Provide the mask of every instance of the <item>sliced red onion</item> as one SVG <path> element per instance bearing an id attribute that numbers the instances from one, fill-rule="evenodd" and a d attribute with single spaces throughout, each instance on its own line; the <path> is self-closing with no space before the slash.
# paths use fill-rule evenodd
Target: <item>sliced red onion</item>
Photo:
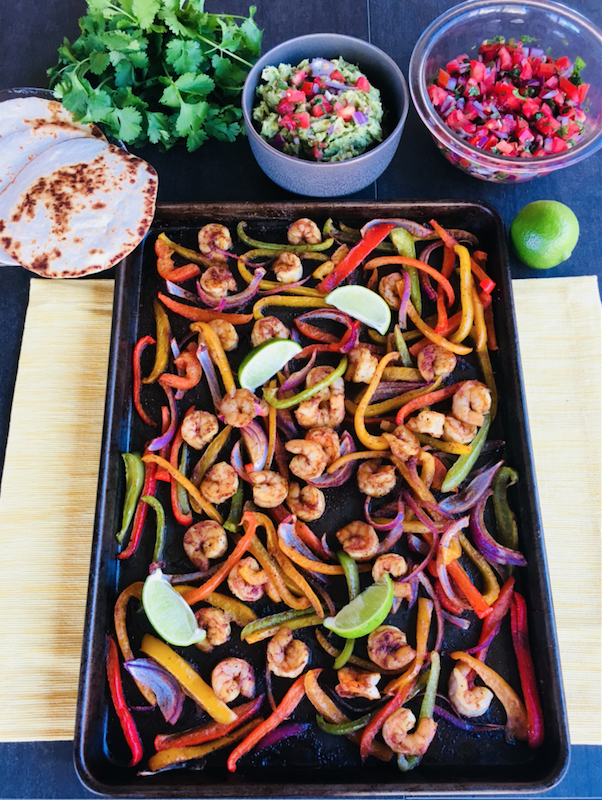
<path id="1" fill-rule="evenodd" d="M 176 337 L 172 337 L 170 341 L 170 347 L 174 358 L 177 358 L 180 354 L 181 351 L 179 346 L 175 338 Z"/>
<path id="2" fill-rule="evenodd" d="M 408 273 L 404 270 L 402 270 L 403 278 L 403 286 L 400 298 L 400 305 L 398 315 L 398 319 L 399 325 L 402 330 L 406 330 L 407 326 L 407 304 L 410 297 L 411 281 Z"/>
<path id="3" fill-rule="evenodd" d="M 296 517 L 292 516 L 285 521 L 279 524 L 277 530 L 278 539 L 283 541 L 286 546 L 297 551 L 300 554 L 313 561 L 318 562 L 320 561 L 315 554 L 300 538 L 297 534 L 295 529 Z"/>
<path id="4" fill-rule="evenodd" d="M 261 297 L 272 296 L 270 295 L 280 294 L 284 291 L 288 290 L 302 286 L 310 280 L 312 276 L 309 276 L 305 278 L 292 283 L 287 283 L 277 287 L 259 292 Z"/>
<path id="5" fill-rule="evenodd" d="M 255 747 L 255 751 L 260 751 L 277 743 L 284 739 L 299 735 L 310 727 L 310 723 L 289 722 L 285 722 L 260 739 Z"/>
<path id="6" fill-rule="evenodd" d="M 496 564 L 522 566 L 526 566 L 527 562 L 522 553 L 503 546 L 497 542 L 487 530 L 484 523 L 484 512 L 487 501 L 493 492 L 488 491 L 483 495 L 475 506 L 472 513 L 470 522 L 473 541 L 478 550 L 487 560 Z"/>
<path id="7" fill-rule="evenodd" d="M 276 420 L 277 428 L 282 432 L 286 439 L 293 439 L 298 438 L 298 429 L 291 413 L 289 409 L 277 409 L 276 414 Z"/>
<path id="8" fill-rule="evenodd" d="M 398 396 L 403 393 L 424 387 L 426 385 L 424 381 L 381 381 L 378 386 L 371 399 L 371 403 L 375 403 Z"/>
<path id="9" fill-rule="evenodd" d="M 265 268 L 259 267 L 255 271 L 251 282 L 244 290 L 239 293 L 219 299 L 214 298 L 202 290 L 200 280 L 197 280 L 197 292 L 202 302 L 209 307 L 224 310 L 230 310 L 235 309 L 243 305 L 254 297 L 258 292 L 260 283 L 266 273 Z"/>
<path id="10" fill-rule="evenodd" d="M 159 450 L 171 442 L 175 434 L 178 423 L 178 413 L 174 395 L 170 386 L 161 385 L 168 399 L 170 418 L 170 423 L 165 433 L 154 439 L 148 444 L 148 449 L 152 452 Z"/>
<path id="11" fill-rule="evenodd" d="M 168 280 L 166 280 L 166 289 L 169 294 L 188 300 L 198 307 L 199 304 L 199 299 L 197 295 L 183 288 L 179 285 Z"/>
<path id="12" fill-rule="evenodd" d="M 389 218 L 385 219 L 376 219 L 372 220 L 362 227 L 360 231 L 362 237 L 364 237 L 366 233 L 371 227 L 384 223 L 394 223 L 397 227 L 401 227 L 408 231 L 413 236 L 419 239 L 423 239 L 427 238 L 433 234 L 433 230 L 429 227 L 423 226 L 411 220 L 400 218 Z"/>
<path id="13" fill-rule="evenodd" d="M 307 482 L 318 488 L 329 488 L 342 486 L 347 482 L 353 473 L 355 462 L 351 460 L 332 473 L 325 473 L 321 476 Z M 355 443 L 352 436 L 348 431 L 344 431 L 341 436 L 341 456 L 347 455 L 356 451 Z"/>
<path id="14" fill-rule="evenodd" d="M 418 504 L 410 492 L 404 491 L 403 494 L 404 499 L 418 520 L 422 523 L 434 534 L 438 535 L 441 531 L 441 527 L 425 513 L 425 512 Z"/>
<path id="15" fill-rule="evenodd" d="M 288 468 L 288 463 L 287 452 L 278 434 L 276 434 L 274 456 L 279 473 L 288 480 L 289 475 Z"/>
<path id="16" fill-rule="evenodd" d="M 299 386 L 305 379 L 310 370 L 312 369 L 318 353 L 314 350 L 307 364 L 300 370 L 289 376 L 281 386 L 279 390 L 280 395 L 287 391 L 293 390 Z"/>
<path id="17" fill-rule="evenodd" d="M 208 384 L 215 410 L 218 412 L 222 401 L 222 394 L 219 385 L 215 368 L 207 347 L 205 344 L 200 344 L 197 349 L 197 357 L 203 369 Z"/>
<path id="18" fill-rule="evenodd" d="M 436 559 L 437 576 L 444 592 L 450 600 L 460 606 L 464 605 L 462 599 L 457 596 L 452 586 L 446 567 L 444 559 L 446 549 L 450 544 L 453 538 L 458 532 L 469 524 L 469 517 L 464 517 L 451 523 L 443 534 L 441 540 Z"/>
<path id="19" fill-rule="evenodd" d="M 404 534 L 403 522 L 403 518 L 400 523 L 391 529 L 380 543 L 378 549 L 378 555 L 381 555 L 390 552 Z"/>
<path id="20" fill-rule="evenodd" d="M 251 484 L 252 482 L 249 473 L 244 466 L 240 446 L 241 443 L 239 439 L 233 446 L 231 451 L 230 462 L 232 467 L 240 478 L 247 483 Z"/>
<path id="21" fill-rule="evenodd" d="M 433 538 L 430 546 L 427 551 L 423 560 L 404 576 L 400 580 L 401 583 L 410 582 L 423 573 L 430 561 L 435 557 L 439 543 L 439 536 L 437 533 L 433 533 Z"/>
<path id="22" fill-rule="evenodd" d="M 175 678 L 152 659 L 139 658 L 124 662 L 124 666 L 135 680 L 150 688 L 155 695 L 160 709 L 166 721 L 173 725 L 179 718 L 183 707 L 185 695 Z"/>
<path id="23" fill-rule="evenodd" d="M 442 614 L 444 619 L 452 624 L 457 627 L 463 630 L 467 630 L 471 624 L 469 620 L 452 614 L 444 609 L 442 609 Z M 472 655 L 472 651 L 469 650 L 464 651 Z"/>
<path id="24" fill-rule="evenodd" d="M 385 530 L 390 531 L 398 525 L 403 523 L 405 512 L 403 501 L 400 494 L 397 501 L 397 514 L 390 522 L 377 524 L 372 517 L 370 513 L 370 504 L 373 497 L 367 496 L 364 505 L 364 515 L 366 522 L 376 530 Z"/>
<path id="25" fill-rule="evenodd" d="M 315 58 L 308 64 L 313 76 L 318 77 L 328 75 L 328 76 L 336 69 L 336 65 L 332 61 L 322 58 Z"/>
<path id="26" fill-rule="evenodd" d="M 440 509 L 446 512 L 454 514 L 461 514 L 474 507 L 477 503 L 489 489 L 495 475 L 504 462 L 500 461 L 493 466 L 477 475 L 460 493 L 446 497 L 439 504 Z"/>
<path id="27" fill-rule="evenodd" d="M 253 471 L 259 471 L 263 470 L 267 459 L 267 454 L 268 444 L 267 437 L 262 427 L 256 420 L 252 420 L 248 425 L 241 428 L 242 437 L 253 466 Z"/>
<path id="28" fill-rule="evenodd" d="M 361 111 L 355 111 L 352 116 L 357 125 L 361 125 L 366 124 L 368 121 L 368 117 Z"/>
<path id="29" fill-rule="evenodd" d="M 502 730 L 505 726 L 500 724 L 486 723 L 474 723 L 463 719 L 435 704 L 434 709 L 434 713 L 461 730 L 475 732 L 495 730 Z"/>

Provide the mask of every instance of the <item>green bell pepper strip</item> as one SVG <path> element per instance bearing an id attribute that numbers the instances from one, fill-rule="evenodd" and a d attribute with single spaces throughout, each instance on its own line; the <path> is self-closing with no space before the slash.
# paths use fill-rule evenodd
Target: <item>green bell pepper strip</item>
<path id="1" fill-rule="evenodd" d="M 263 396 L 268 404 L 278 409 L 287 409 L 298 405 L 306 400 L 310 399 L 321 391 L 326 388 L 346 372 L 348 360 L 346 355 L 344 355 L 336 369 L 324 379 L 310 388 L 304 390 L 299 393 L 288 398 L 277 398 L 278 388 L 270 389 L 264 389 Z"/>
<path id="2" fill-rule="evenodd" d="M 237 226 L 237 234 L 240 240 L 249 246 L 257 248 L 290 252 L 323 251 L 329 249 L 334 243 L 334 239 L 330 238 L 315 244 L 285 245 L 277 243 L 264 242 L 255 239 L 246 234 L 245 229 L 248 224 L 244 221 L 240 221 Z"/>
<path id="3" fill-rule="evenodd" d="M 329 723 L 319 714 L 316 715 L 316 720 L 318 725 L 324 732 L 335 735 L 346 736 L 364 728 L 373 716 L 375 712 L 371 712 L 357 719 L 341 723 Z"/>
<path id="4" fill-rule="evenodd" d="M 437 651 L 431 652 L 431 665 L 418 719 L 418 724 L 422 718 L 432 719 L 433 717 L 438 685 L 440 674 L 440 657 Z M 412 771 L 420 762 L 423 756 L 417 755 L 408 755 L 398 754 L 398 767 L 403 772 Z"/>
<path id="5" fill-rule="evenodd" d="M 121 529 L 116 535 L 118 543 L 122 542 L 125 535 L 133 518 L 138 500 L 142 491 L 145 475 L 145 467 L 140 456 L 136 453 L 123 453 L 122 457 L 124 461 L 126 474 L 126 491 L 123 510 Z"/>
<path id="6" fill-rule="evenodd" d="M 337 557 L 343 568 L 348 587 L 349 601 L 351 602 L 359 594 L 360 590 L 359 570 L 356 561 L 340 549 L 337 553 Z M 334 668 L 338 670 L 347 663 L 353 652 L 355 639 L 349 637 L 346 641 L 342 651 L 336 659 L 334 663 Z M 358 728 L 354 728 L 350 733 Z"/>
<path id="7" fill-rule="evenodd" d="M 241 632 L 240 636 L 242 642 L 250 635 L 267 629 L 281 625 L 289 625 L 299 618 L 314 616 L 314 608 L 304 609 L 291 609 L 272 615 L 255 620 L 244 627 Z"/>
<path id="8" fill-rule="evenodd" d="M 400 256 L 416 259 L 415 239 L 405 228 L 399 227 L 394 229 L 390 232 L 389 236 Z M 404 265 L 404 269 L 410 277 L 410 298 L 418 314 L 421 315 L 422 311 L 422 305 L 419 274 L 416 267 Z"/>
<path id="9" fill-rule="evenodd" d="M 188 494 L 184 488 L 178 482 L 177 487 L 177 497 L 183 515 L 188 515 L 190 512 L 190 506 L 188 498 Z M 178 467 L 179 471 L 186 476 L 188 460 L 188 445 L 184 442 L 182 445 L 180 459 Z"/>
<path id="10" fill-rule="evenodd" d="M 449 492 L 456 488 L 467 476 L 470 472 L 479 456 L 487 437 L 489 431 L 491 420 L 490 415 L 486 413 L 483 425 L 482 426 L 471 443 L 472 449 L 470 453 L 459 457 L 453 465 L 448 471 L 441 487 L 441 492 Z"/>
<path id="11" fill-rule="evenodd" d="M 155 512 L 156 518 L 156 538 L 152 561 L 154 563 L 159 562 L 162 558 L 165 545 L 166 522 L 164 509 L 160 501 L 153 496 L 145 495 L 141 497 L 141 501 L 152 507 Z"/>
<path id="12" fill-rule="evenodd" d="M 231 500 L 229 515 L 223 526 L 227 530 L 235 534 L 241 524 L 241 520 L 243 511 L 244 489 L 244 485 L 242 481 L 239 481 L 237 489 Z"/>
<path id="13" fill-rule="evenodd" d="M 403 367 L 410 368 L 414 366 L 404 337 L 399 325 L 394 325 L 394 340 L 395 348 L 400 354 L 401 362 Z"/>
<path id="14" fill-rule="evenodd" d="M 518 529 L 514 514 L 509 506 L 507 498 L 507 489 L 517 483 L 519 477 L 517 472 L 510 467 L 504 465 L 496 474 L 492 482 L 493 504 L 496 523 L 497 537 L 501 544 L 514 550 L 518 550 Z"/>

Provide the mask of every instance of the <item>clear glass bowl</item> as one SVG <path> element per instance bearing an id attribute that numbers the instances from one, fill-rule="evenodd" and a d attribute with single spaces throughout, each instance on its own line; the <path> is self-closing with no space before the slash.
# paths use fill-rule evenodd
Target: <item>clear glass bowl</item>
<path id="1" fill-rule="evenodd" d="M 409 72 L 410 91 L 417 111 L 441 152 L 454 166 L 479 179 L 496 182 L 513 182 L 530 180 L 579 162 L 602 147 L 602 34 L 591 21 L 566 6 L 546 0 L 469 0 L 451 8 L 435 20 L 424 32 L 416 44 L 411 57 Z M 492 39 L 500 35 L 506 38 L 534 37 L 533 47 L 551 48 L 550 55 L 556 59 L 566 55 L 573 63 L 579 55 L 587 65 L 581 73 L 584 81 L 591 84 L 586 103 L 586 119 L 583 139 L 571 149 L 541 157 L 523 158 L 498 155 L 478 148 L 461 139 L 440 117 L 430 101 L 427 91 L 437 75 L 439 68 L 462 53 L 473 54 L 484 39 Z"/>

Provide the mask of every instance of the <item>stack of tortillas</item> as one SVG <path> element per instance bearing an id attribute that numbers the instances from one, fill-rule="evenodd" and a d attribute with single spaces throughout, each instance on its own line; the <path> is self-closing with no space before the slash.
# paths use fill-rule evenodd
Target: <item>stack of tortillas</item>
<path id="1" fill-rule="evenodd" d="M 59 102 L 35 96 L 13 97 L 0 103 L 0 263 L 20 265 L 42 276 L 53 278 L 73 278 L 105 270 L 118 262 L 134 249 L 146 234 L 154 216 L 158 181 L 156 171 L 147 162 L 108 142 L 96 125 L 75 122 Z"/>

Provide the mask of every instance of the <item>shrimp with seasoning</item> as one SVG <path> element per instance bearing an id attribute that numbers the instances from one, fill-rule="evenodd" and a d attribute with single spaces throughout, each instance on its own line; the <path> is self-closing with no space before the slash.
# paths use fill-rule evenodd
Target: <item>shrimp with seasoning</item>
<path id="1" fill-rule="evenodd" d="M 452 401 L 452 413 L 454 417 L 464 423 L 481 427 L 484 422 L 484 415 L 491 409 L 491 391 L 486 385 L 479 381 L 475 380 L 469 380 L 464 383 L 454 395 Z"/>
<path id="2" fill-rule="evenodd" d="M 237 563 L 230 572 L 227 579 L 228 586 L 233 595 L 243 602 L 255 602 L 259 600 L 263 597 L 265 591 L 264 586 L 267 581 L 267 576 L 253 556 L 248 556 Z"/>
<path id="3" fill-rule="evenodd" d="M 306 522 L 310 522 L 315 521 L 323 515 L 325 508 L 325 498 L 323 492 L 316 487 L 309 485 L 302 488 L 297 482 L 292 482 L 289 486 L 288 494 L 286 500 L 286 504 L 293 515 Z"/>
<path id="4" fill-rule="evenodd" d="M 378 292 L 391 308 L 395 310 L 399 310 L 401 302 L 397 286 L 399 282 L 403 283 L 404 279 L 402 275 L 398 272 L 394 272 L 385 276 L 379 281 Z"/>
<path id="5" fill-rule="evenodd" d="M 341 377 L 334 380 L 330 385 L 323 389 L 311 398 L 300 403 L 294 413 L 298 423 L 306 429 L 327 427 L 336 428 L 344 421 L 345 413 L 344 379 Z M 306 378 L 306 388 L 311 388 L 323 380 L 334 371 L 334 367 L 326 366 L 322 366 L 311 369 Z"/>
<path id="6" fill-rule="evenodd" d="M 423 409 L 414 417 L 407 419 L 405 423 L 407 428 L 414 433 L 419 433 L 428 435 L 435 438 L 440 438 L 443 436 L 445 419 L 445 414 L 427 409 Z"/>
<path id="7" fill-rule="evenodd" d="M 491 690 L 483 686 L 474 686 L 470 688 L 468 684 L 467 674 L 471 669 L 466 665 L 456 665 L 451 673 L 448 684 L 449 700 L 457 713 L 469 718 L 482 716 L 489 709 L 493 696 Z"/>
<path id="8" fill-rule="evenodd" d="M 437 344 L 431 343 L 423 348 L 419 353 L 417 359 L 417 366 L 421 374 L 425 381 L 432 381 L 436 377 L 449 375 L 454 371 L 457 361 L 455 354 L 443 347 Z"/>
<path id="9" fill-rule="evenodd" d="M 401 708 L 396 711 L 385 721 L 382 731 L 383 739 L 395 753 L 414 756 L 423 755 L 427 750 L 435 735 L 437 728 L 437 723 L 429 717 L 425 717 L 420 720 L 414 732 L 410 733 L 416 722 L 415 716 L 409 708 Z"/>
<path id="10" fill-rule="evenodd" d="M 416 653 L 414 649 L 407 644 L 406 634 L 397 627 L 390 625 L 382 625 L 377 628 L 368 636 L 367 647 L 368 656 L 378 667 L 384 670 L 400 670 L 414 660 Z"/>
<path id="11" fill-rule="evenodd" d="M 477 431 L 477 427 L 460 421 L 453 416 L 447 415 L 444 421 L 442 438 L 444 441 L 462 444 L 468 444 L 475 438 Z"/>
<path id="12" fill-rule="evenodd" d="M 254 348 L 272 339 L 277 338 L 286 339 L 290 338 L 290 331 L 276 316 L 266 316 L 256 321 L 251 332 L 251 342 Z"/>
<path id="13" fill-rule="evenodd" d="M 336 537 L 346 553 L 352 558 L 357 561 L 367 561 L 374 557 L 378 551 L 379 545 L 379 540 L 375 530 L 372 526 L 365 522 L 361 521 L 353 521 L 336 532 Z"/>
<path id="14" fill-rule="evenodd" d="M 329 466 L 337 460 L 340 456 L 340 439 L 337 432 L 331 428 L 325 427 L 323 428 L 313 428 L 309 430 L 305 437 L 306 441 L 314 442 L 319 445 L 327 456 L 327 466 Z"/>
<path id="15" fill-rule="evenodd" d="M 225 352 L 231 352 L 237 348 L 239 341 L 239 337 L 237 332 L 235 326 L 226 320 L 222 319 L 215 319 L 208 323 L 216 334 Z"/>
<path id="16" fill-rule="evenodd" d="M 288 494 L 288 480 L 279 473 L 267 470 L 248 473 L 253 486 L 253 499 L 256 505 L 262 508 L 274 508 L 282 504 L 285 500 Z"/>
<path id="17" fill-rule="evenodd" d="M 378 582 L 385 572 L 391 577 L 394 588 L 394 597 L 401 598 L 406 598 L 408 594 L 407 590 L 411 588 L 408 582 L 400 582 L 397 580 L 407 574 L 408 568 L 406 560 L 403 556 L 393 553 L 386 553 L 377 557 L 372 568 L 372 577 L 374 582 Z"/>
<path id="18" fill-rule="evenodd" d="M 319 244 L 322 240 L 321 231 L 315 222 L 308 218 L 300 218 L 291 224 L 287 230 L 287 241 L 291 244 L 296 245 L 304 243 L 313 244 Z"/>
<path id="19" fill-rule="evenodd" d="M 373 355 L 368 347 L 360 345 L 351 350 L 348 354 L 348 366 L 343 379 L 356 383 L 370 383 L 375 374 L 378 363 L 378 359 Z"/>
<path id="20" fill-rule="evenodd" d="M 303 266 L 301 260 L 298 255 L 285 251 L 280 254 L 274 263 L 272 268 L 276 276 L 277 281 L 284 284 L 290 284 L 300 280 L 303 276 Z"/>
<path id="21" fill-rule="evenodd" d="M 239 658 L 228 658 L 218 663 L 213 670 L 211 676 L 211 687 L 219 699 L 226 703 L 234 701 L 241 695 L 249 699 L 255 697 L 255 677 L 253 669 L 247 661 Z"/>
<path id="22" fill-rule="evenodd" d="M 183 546 L 189 560 L 200 570 L 207 570 L 209 566 L 209 559 L 221 558 L 228 550 L 228 539 L 225 529 L 218 523 L 212 520 L 203 520 L 189 527 L 183 537 Z"/>
<path id="23" fill-rule="evenodd" d="M 201 365 L 196 355 L 197 346 L 192 342 L 186 350 L 182 351 L 174 360 L 174 364 L 178 370 L 179 374 L 164 373 L 160 375 L 158 381 L 163 386 L 169 386 L 176 389 L 185 390 L 192 388 L 199 383 L 203 373 Z"/>
<path id="24" fill-rule="evenodd" d="M 276 676 L 287 678 L 296 678 L 302 673 L 309 660 L 309 649 L 305 643 L 300 640 L 293 638 L 293 634 L 290 628 L 283 626 L 270 640 L 267 646 L 267 662 L 269 670 Z"/>
<path id="25" fill-rule="evenodd" d="M 397 479 L 395 467 L 392 465 L 382 465 L 382 459 L 372 459 L 362 463 L 359 467 L 357 473 L 357 480 L 358 486 L 361 492 L 371 497 L 383 497 L 393 490 Z"/>
<path id="26" fill-rule="evenodd" d="M 236 492 L 238 488 L 239 479 L 233 467 L 226 462 L 218 462 L 206 473 L 199 488 L 200 492 L 204 499 L 213 504 L 218 505 L 224 502 L 233 496 Z"/>
<path id="27" fill-rule="evenodd" d="M 216 647 L 224 644 L 229 641 L 231 634 L 231 627 L 229 619 L 225 612 L 220 609 L 210 607 L 200 609 L 194 613 L 199 628 L 206 631 L 206 639 L 196 643 L 197 648 L 207 653 L 211 652 Z"/>
<path id="28" fill-rule="evenodd" d="M 381 677 L 380 673 L 376 672 L 370 672 L 346 665 L 337 671 L 337 676 L 339 683 L 335 686 L 335 690 L 340 697 L 345 698 L 364 697 L 371 700 L 376 700 L 380 698 L 380 694 L 377 685 Z"/>
<path id="29" fill-rule="evenodd" d="M 238 389 L 233 392 L 225 396 L 220 404 L 219 415 L 225 424 L 238 428 L 246 427 L 257 416 L 267 416 L 269 413 L 269 406 L 265 400 L 259 398 L 248 389 Z"/>
<path id="30" fill-rule="evenodd" d="M 198 234 L 198 245 L 201 253 L 216 262 L 227 263 L 227 256 L 218 251 L 226 251 L 232 249 L 232 240 L 231 235 L 227 227 L 218 223 L 209 223 L 201 228 Z"/>
<path id="31" fill-rule="evenodd" d="M 303 439 L 294 439 L 285 443 L 285 449 L 289 452 L 295 454 L 289 465 L 290 471 L 297 477 L 307 481 L 317 478 L 324 472 L 328 462 L 327 456 L 322 448 L 314 442 Z"/>
<path id="32" fill-rule="evenodd" d="M 235 292 L 237 288 L 236 282 L 230 270 L 224 266 L 213 266 L 206 269 L 200 277 L 200 285 L 203 291 L 212 298 L 219 299 L 226 297 L 229 291 Z"/>
<path id="33" fill-rule="evenodd" d="M 219 431 L 219 424 L 217 418 L 212 414 L 208 412 L 200 410 L 194 410 L 186 416 L 182 422 L 180 431 L 183 439 L 189 446 L 196 450 L 200 450 L 207 444 L 212 441 Z"/>
<path id="34" fill-rule="evenodd" d="M 398 458 L 402 461 L 407 461 L 411 458 L 415 457 L 420 453 L 421 447 L 420 443 L 416 435 L 403 424 L 396 427 L 392 433 L 385 432 L 381 435 L 389 444 L 393 457 Z"/>

